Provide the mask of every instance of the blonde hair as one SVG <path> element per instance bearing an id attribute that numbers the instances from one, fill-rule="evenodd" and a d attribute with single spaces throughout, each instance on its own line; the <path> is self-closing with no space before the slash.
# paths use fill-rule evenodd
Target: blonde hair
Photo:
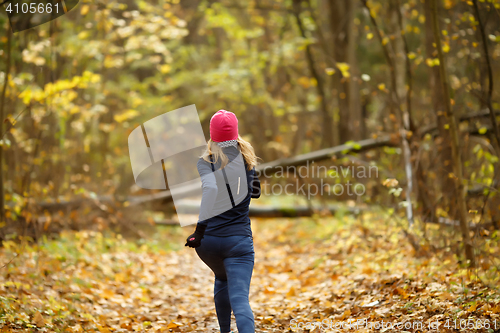
<path id="1" fill-rule="evenodd" d="M 224 153 L 221 147 L 218 146 L 217 142 L 215 142 L 210 139 L 207 144 L 207 148 L 201 157 L 206 161 L 210 163 L 217 163 L 220 158 L 221 162 L 221 169 L 225 167 L 229 163 L 228 157 Z M 257 157 L 255 153 L 254 149 L 251 144 L 239 136 L 238 137 L 237 142 L 238 142 L 240 150 L 247 165 L 247 170 L 252 170 L 257 164 Z M 212 156 L 212 160 L 211 162 L 210 156 Z"/>

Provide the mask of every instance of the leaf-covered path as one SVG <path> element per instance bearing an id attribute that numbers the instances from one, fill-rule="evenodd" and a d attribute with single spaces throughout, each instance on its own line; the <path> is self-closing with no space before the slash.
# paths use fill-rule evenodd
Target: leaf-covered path
<path id="1" fill-rule="evenodd" d="M 251 303 L 256 319 L 257 332 L 285 332 L 294 327 L 303 327 L 294 331 L 304 332 L 321 322 L 323 326 L 315 328 L 312 332 L 334 332 L 343 327 L 342 332 L 488 332 L 484 325 L 489 324 L 491 332 L 500 332 L 500 305 L 498 295 L 478 282 L 468 282 L 468 276 L 455 269 L 457 263 L 435 259 L 423 253 L 417 257 L 401 234 L 382 224 L 369 228 L 349 219 L 344 224 L 334 223 L 332 218 L 320 219 L 253 221 L 256 261 L 251 290 Z M 218 332 L 212 297 L 213 275 L 192 249 L 182 248 L 175 251 L 165 251 L 159 235 L 160 242 L 147 241 L 140 245 L 117 236 L 106 237 L 94 232 L 65 233 L 57 240 L 44 242 L 36 247 L 7 242 L 1 253 L 2 265 L 14 257 L 11 263 L 0 271 L 0 324 L 2 331 L 35 332 Z M 191 230 L 178 228 L 166 238 L 178 247 Z M 348 321 L 356 321 L 358 325 L 349 330 Z"/>

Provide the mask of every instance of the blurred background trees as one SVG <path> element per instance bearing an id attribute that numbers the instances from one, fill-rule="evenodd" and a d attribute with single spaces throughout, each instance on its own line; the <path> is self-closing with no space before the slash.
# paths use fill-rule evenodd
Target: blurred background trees
<path id="1" fill-rule="evenodd" d="M 2 186 L 5 210 L 2 225 L 3 237 L 12 232 L 23 233 L 40 224 L 46 230 L 55 220 L 62 226 L 77 227 L 87 221 L 103 226 L 124 217 L 119 210 L 130 205 L 129 197 L 152 193 L 135 187 L 127 151 L 128 133 L 141 123 L 160 114 L 190 104 L 196 104 L 207 136 L 210 116 L 219 109 L 227 109 L 239 115 L 241 134 L 252 142 L 264 163 L 342 144 L 389 136 L 379 148 L 328 161 L 332 163 L 376 164 L 381 171 L 380 179 L 367 180 L 368 193 L 356 202 L 387 208 L 391 216 L 404 217 L 408 204 L 415 211 L 421 236 L 415 247 L 459 252 L 468 247 L 468 259 L 473 261 L 472 247 L 485 249 L 483 236 L 497 237 L 499 212 L 498 179 L 499 131 L 497 125 L 500 46 L 500 0 L 467 1 L 463 0 L 293 0 L 213 1 L 209 0 L 109 1 L 83 1 L 67 15 L 35 28 L 12 34 L 5 14 L 0 15 L 0 112 L 2 123 Z M 429 223 L 443 223 L 453 238 L 434 240 L 426 233 Z M 383 184 L 385 178 L 396 178 L 402 190 L 394 197 Z M 94 202 L 83 210 L 78 203 L 85 198 Z M 331 196 L 336 200 L 349 200 L 354 198 Z"/>

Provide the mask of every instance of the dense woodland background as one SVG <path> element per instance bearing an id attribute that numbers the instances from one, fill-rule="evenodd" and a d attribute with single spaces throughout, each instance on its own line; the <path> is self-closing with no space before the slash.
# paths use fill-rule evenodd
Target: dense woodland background
<path id="1" fill-rule="evenodd" d="M 153 226 L 175 223 L 175 212 L 168 192 L 143 191 L 134 184 L 127 143 L 129 133 L 143 122 L 163 113 L 195 103 L 207 138 L 210 116 L 219 109 L 230 110 L 238 115 L 240 134 L 252 143 L 264 167 L 307 165 L 309 160 L 325 166 L 377 166 L 377 177 L 357 179 L 355 173 L 336 179 L 300 178 L 305 184 L 355 181 L 367 187 L 363 196 L 325 195 L 311 199 L 264 196 L 254 214 L 262 219 L 289 218 L 297 225 L 299 214 L 319 223 L 342 223 L 344 213 L 352 213 L 362 236 L 382 226 L 394 225 L 401 247 L 408 246 L 414 258 L 451 262 L 458 270 L 470 268 L 464 275 L 494 291 L 499 275 L 500 208 L 499 181 L 500 133 L 498 122 L 500 107 L 500 0 L 223 0 L 160 0 L 84 1 L 65 15 L 40 26 L 12 34 L 6 13 L 0 13 L 0 118 L 1 122 L 0 179 L 1 238 L 10 250 L 19 239 L 24 245 L 64 230 L 114 231 L 146 240 Z M 264 184 L 295 182 L 292 176 L 263 179 Z M 286 291 L 287 298 L 299 291 Z"/>

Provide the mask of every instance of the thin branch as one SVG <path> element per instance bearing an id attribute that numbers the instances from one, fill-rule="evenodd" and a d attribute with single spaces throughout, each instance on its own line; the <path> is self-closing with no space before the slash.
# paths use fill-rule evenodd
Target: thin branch
<path id="1" fill-rule="evenodd" d="M 13 128 L 15 122 L 16 124 L 18 119 L 27 109 L 28 109 L 32 106 L 30 105 L 29 105 L 19 113 L 14 119 L 14 123 L 9 122 L 10 126 L 9 128 L 5 129 L 4 133 L 1 133 L 3 128 L 3 125 L 0 129 L 0 139 L 4 139 L 3 138 L 10 129 Z M 34 82 L 38 74 L 42 73 L 42 69 L 40 66 L 40 72 L 35 75 L 34 76 L 29 83 L 30 83 Z M 15 97 L 18 98 L 24 91 L 22 92 Z M 56 93 L 52 93 L 51 96 L 52 96 Z M 3 114 L 3 110 L 1 113 Z M 50 94 L 49 96 L 46 97 L 50 97 Z M 1 105 L 0 107 L 1 109 Z"/>
<path id="2" fill-rule="evenodd" d="M 475 11 L 479 25 L 480 32 L 483 46 L 483 50 L 486 61 L 487 68 L 488 74 L 489 85 L 486 104 L 490 112 L 490 117 L 495 135 L 497 143 L 497 155 L 500 155 L 500 131 L 497 123 L 492 104 L 492 99 L 493 91 L 494 87 L 493 74 L 490 57 L 489 55 L 488 44 L 486 37 L 485 28 L 480 15 L 479 8 L 477 0 L 473 0 Z"/>
<path id="3" fill-rule="evenodd" d="M 19 253 L 15 253 L 17 254 L 13 257 L 12 258 L 12 259 L 1 267 L 1 269 L 5 268 L 15 259 L 19 256 Z"/>
<path id="4" fill-rule="evenodd" d="M 9 130 L 13 128 L 18 119 L 25 111 L 31 107 L 32 106 L 28 106 L 24 109 L 15 117 L 13 122 L 10 122 L 10 120 L 8 124 L 11 126 L 9 128 L 5 129 L 4 133 L 0 136 L 0 139 L 3 139 L 5 136 L 9 131 Z"/>
<path id="5" fill-rule="evenodd" d="M 310 46 L 307 42 L 305 48 L 307 62 L 312 76 L 317 82 L 316 86 L 317 92 L 321 100 L 321 106 L 323 118 L 323 133 L 322 133 L 326 140 L 323 141 L 323 147 L 330 147 L 334 144 L 333 135 L 333 117 L 329 114 L 328 109 L 326 102 L 326 98 L 323 79 L 315 68 L 313 54 Z M 293 13 L 300 31 L 301 35 L 304 39 L 307 38 L 303 24 L 300 17 L 301 10 L 300 9 L 300 1 L 294 1 L 294 9 Z"/>
<path id="6" fill-rule="evenodd" d="M 404 32 L 403 21 L 400 2 L 399 0 L 395 0 L 398 8 L 397 12 L 400 31 L 402 40 L 404 45 L 405 55 L 405 61 L 408 87 L 406 99 L 407 109 L 407 117 L 406 122 L 407 121 L 406 127 L 410 129 L 410 131 L 415 132 L 416 128 L 414 122 L 412 118 L 412 107 L 413 81 L 413 77 L 411 68 L 411 64 L 409 56 L 409 49 L 407 40 Z"/>
<path id="7" fill-rule="evenodd" d="M 366 0 L 362 0 L 363 3 L 369 14 L 372 23 L 375 29 L 375 32 L 379 41 L 381 45 L 386 59 L 390 68 L 391 76 L 391 82 L 392 90 L 397 100 L 392 102 L 399 106 L 399 97 L 397 91 L 397 89 L 394 60 L 386 44 L 384 43 L 381 31 L 375 18 L 371 13 L 371 9 L 368 4 Z"/>
<path id="8" fill-rule="evenodd" d="M 323 33 L 321 27 L 318 23 L 319 21 L 314 12 L 314 10 L 311 5 L 310 1 L 307 1 L 308 8 L 310 12 L 310 15 L 314 22 L 317 33 L 320 43 L 319 43 L 321 48 L 326 56 L 326 58 L 330 60 L 331 62 L 332 67 L 337 67 L 337 61 L 334 56 L 330 54 L 326 47 L 327 43 Z M 340 72 L 341 77 L 342 76 L 342 72 Z"/>

